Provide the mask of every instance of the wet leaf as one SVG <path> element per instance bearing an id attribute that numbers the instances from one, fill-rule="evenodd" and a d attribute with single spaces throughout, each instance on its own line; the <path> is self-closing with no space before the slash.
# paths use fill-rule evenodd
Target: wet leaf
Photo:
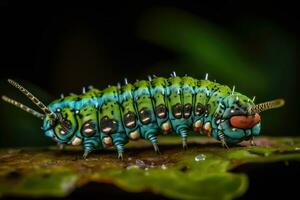
<path id="1" fill-rule="evenodd" d="M 116 152 L 111 150 L 102 150 L 92 153 L 87 160 L 81 159 L 82 151 L 77 148 L 69 147 L 65 150 L 61 151 L 53 147 L 43 148 L 0 149 L 0 196 L 41 197 L 63 197 L 67 196 L 77 189 L 91 182 L 110 184 L 114 185 L 130 193 L 148 191 L 173 199 L 232 199 L 240 196 L 245 193 L 248 187 L 248 177 L 244 174 L 231 172 L 232 169 L 247 163 L 259 163 L 296 160 L 300 160 L 300 138 L 260 138 L 256 140 L 257 146 L 252 147 L 245 142 L 238 146 L 233 146 L 229 150 L 223 149 L 219 143 L 203 137 L 190 137 L 189 142 L 189 149 L 185 151 L 181 149 L 180 139 L 176 137 L 160 137 L 161 155 L 156 155 L 150 144 L 144 141 L 132 142 L 127 146 L 126 155 L 123 161 L 117 159 Z"/>

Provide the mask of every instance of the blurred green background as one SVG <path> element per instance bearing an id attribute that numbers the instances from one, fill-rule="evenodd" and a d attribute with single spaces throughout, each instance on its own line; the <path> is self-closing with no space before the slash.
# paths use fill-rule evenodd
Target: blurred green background
<path id="1" fill-rule="evenodd" d="M 297 102 L 299 89 L 297 83 L 297 67 L 298 23 L 294 6 L 289 3 L 266 5 L 259 4 L 245 5 L 232 1 L 224 1 L 220 3 L 160 3 L 156 2 L 127 5 L 109 5 L 101 4 L 87 7 L 81 6 L 54 8 L 42 7 L 38 9 L 5 3 L 1 7 L 1 46 L 2 52 L 0 61 L 1 67 L 0 89 L 1 93 L 34 107 L 23 95 L 6 82 L 6 78 L 12 78 L 20 82 L 47 104 L 64 93 L 80 93 L 83 86 L 92 85 L 100 89 L 123 81 L 126 76 L 130 82 L 147 78 L 148 73 L 160 76 L 168 76 L 173 71 L 182 76 L 186 74 L 201 79 L 209 72 L 209 79 L 231 86 L 236 85 L 236 90 L 250 97 L 256 96 L 256 103 L 280 97 L 286 99 L 286 106 L 280 109 L 262 113 L 262 134 L 272 136 L 298 135 L 297 123 L 299 120 Z M 41 121 L 4 102 L 0 102 L 0 146 L 40 146 L 52 143 L 41 134 Z"/>

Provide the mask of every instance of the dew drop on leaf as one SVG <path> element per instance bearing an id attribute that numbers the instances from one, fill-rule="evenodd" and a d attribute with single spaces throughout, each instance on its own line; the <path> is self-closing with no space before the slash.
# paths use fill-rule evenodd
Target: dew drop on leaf
<path id="1" fill-rule="evenodd" d="M 136 165 L 140 167 L 140 168 L 144 168 L 146 165 L 143 160 L 136 159 Z"/>
<path id="2" fill-rule="evenodd" d="M 195 159 L 196 162 L 203 161 L 206 159 L 206 155 L 202 154 L 200 154 L 196 156 Z"/>
<path id="3" fill-rule="evenodd" d="M 161 165 L 161 169 L 166 170 L 167 168 L 167 166 L 163 164 Z"/>

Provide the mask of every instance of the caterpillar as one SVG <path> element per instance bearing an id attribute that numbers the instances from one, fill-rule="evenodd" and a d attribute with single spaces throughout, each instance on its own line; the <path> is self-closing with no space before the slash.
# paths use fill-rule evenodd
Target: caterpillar
<path id="1" fill-rule="evenodd" d="M 106 148 L 114 146 L 118 154 L 118 158 L 123 159 L 124 145 L 130 140 L 144 139 L 150 141 L 155 151 L 160 154 L 157 137 L 159 133 L 166 135 L 174 133 L 181 137 L 183 149 L 187 149 L 187 139 L 190 130 L 210 136 L 221 142 L 222 146 L 228 148 L 228 144 L 235 144 L 248 139 L 251 145 L 255 145 L 253 138 L 259 135 L 261 130 L 261 119 L 259 113 L 266 110 L 283 106 L 285 100 L 279 99 L 254 105 L 255 97 L 251 99 L 230 87 L 208 80 L 208 73 L 202 81 L 188 76 L 178 77 L 174 71 L 169 78 L 147 76 L 149 80 L 140 80 L 131 85 L 125 77 L 125 85 L 109 86 L 101 91 L 91 87 L 86 91 L 84 87 L 82 94 L 77 95 L 73 94 L 53 101 L 47 106 L 17 82 L 8 79 L 9 83 L 28 97 L 43 112 L 41 113 L 6 96 L 2 96 L 3 100 L 14 105 L 38 118 L 43 120 L 42 129 L 45 135 L 55 141 L 62 148 L 66 145 L 82 145 L 84 151 L 83 158 L 87 158 L 88 154 L 98 148 Z"/>

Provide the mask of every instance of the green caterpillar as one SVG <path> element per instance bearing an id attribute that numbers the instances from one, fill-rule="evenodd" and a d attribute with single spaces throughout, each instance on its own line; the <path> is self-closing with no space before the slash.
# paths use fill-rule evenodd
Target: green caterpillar
<path id="1" fill-rule="evenodd" d="M 234 144 L 248 139 L 254 146 L 253 137 L 260 134 L 261 125 L 259 112 L 284 105 L 284 99 L 279 99 L 255 105 L 254 101 L 227 86 L 208 80 L 208 76 L 203 80 L 198 80 L 189 76 L 177 77 L 174 71 L 170 78 L 156 77 L 151 77 L 147 80 L 137 81 L 133 84 L 128 83 L 125 78 L 125 85 L 110 86 L 101 91 L 93 88 L 79 95 L 72 95 L 58 99 L 46 106 L 26 89 L 14 81 L 9 79 L 8 82 L 17 88 L 42 110 L 43 114 L 3 95 L 2 99 L 43 120 L 43 130 L 46 136 L 51 138 L 62 147 L 66 144 L 77 145 L 82 145 L 84 150 L 83 158 L 96 148 L 104 148 L 114 146 L 117 150 L 119 158 L 123 158 L 124 146 L 129 140 L 145 139 L 152 143 L 155 151 L 159 153 L 157 136 L 159 132 L 165 134 L 175 133 L 181 137 L 183 148 L 187 148 L 187 140 L 189 131 L 193 128 L 194 132 L 201 132 L 213 137 L 221 142 L 223 146 L 228 148 L 227 144 Z"/>

